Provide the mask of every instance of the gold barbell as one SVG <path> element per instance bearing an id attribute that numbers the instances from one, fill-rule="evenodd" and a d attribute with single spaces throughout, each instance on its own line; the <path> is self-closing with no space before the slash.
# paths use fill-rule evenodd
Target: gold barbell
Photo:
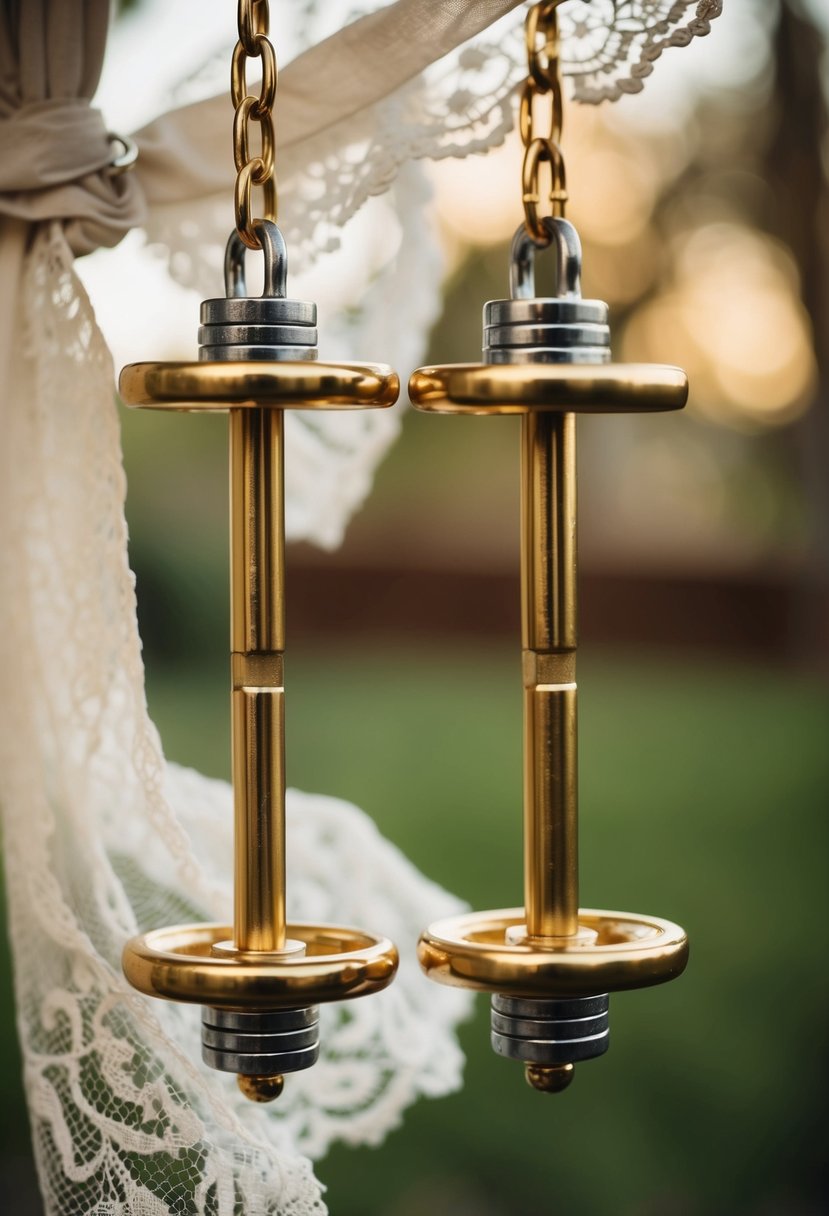
<path id="1" fill-rule="evenodd" d="M 577 682 L 576 414 L 681 410 L 689 393 L 685 373 L 673 366 L 611 364 L 606 304 L 580 299 L 581 247 L 573 225 L 559 218 L 545 220 L 544 246 L 555 247 L 559 296 L 534 297 L 534 235 L 522 225 L 514 238 L 510 271 L 512 299 L 487 303 L 484 310 L 484 363 L 423 367 L 410 377 L 409 394 L 417 409 L 435 413 L 521 416 L 521 578 L 524 703 L 524 907 L 462 915 L 431 924 L 421 936 L 417 953 L 423 971 L 434 981 L 493 993 L 492 1044 L 497 1053 L 523 1062 L 529 1083 L 536 1089 L 555 1093 L 571 1082 L 575 1062 L 602 1054 L 609 1043 L 608 993 L 662 983 L 679 975 L 687 964 L 688 944 L 684 930 L 667 920 L 638 914 L 578 909 Z"/>
<path id="2" fill-rule="evenodd" d="M 203 302 L 200 362 L 132 364 L 122 370 L 119 387 L 126 405 L 141 408 L 229 413 L 231 552 L 231 719 L 234 808 L 234 925 L 197 924 L 158 929 L 128 941 L 122 954 L 125 976 L 136 989 L 150 996 L 203 1005 L 202 1055 L 211 1066 L 237 1074 L 242 1092 L 252 1100 L 269 1101 L 281 1092 L 283 1073 L 311 1066 L 318 1055 L 317 1005 L 376 993 L 390 984 L 398 965 L 397 949 L 387 937 L 343 926 L 286 922 L 284 650 L 285 644 L 283 434 L 284 410 L 388 408 L 398 398 L 399 378 L 385 365 L 317 361 L 315 305 L 285 299 L 286 253 L 280 232 L 272 222 L 255 222 L 266 265 L 266 295 L 249 299 L 244 284 L 244 245 L 239 234 L 232 234 L 225 260 L 227 298 Z"/>

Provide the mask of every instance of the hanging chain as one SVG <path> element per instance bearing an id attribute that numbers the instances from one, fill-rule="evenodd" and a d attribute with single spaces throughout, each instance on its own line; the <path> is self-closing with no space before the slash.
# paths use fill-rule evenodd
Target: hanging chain
<path id="1" fill-rule="evenodd" d="M 261 245 L 254 228 L 252 193 L 254 186 L 263 187 L 263 219 L 276 220 L 277 200 L 275 172 L 273 108 L 275 103 L 278 73 L 274 48 L 268 38 L 269 20 L 268 0 L 238 0 L 238 41 L 234 49 L 231 68 L 231 97 L 235 110 L 233 125 L 233 149 L 237 176 L 234 192 L 236 228 L 244 244 L 251 249 L 259 249 Z M 247 63 L 250 58 L 261 58 L 262 76 L 259 96 L 247 92 Z M 250 128 L 254 121 L 259 127 L 259 151 L 251 154 Z"/>
<path id="2" fill-rule="evenodd" d="M 551 217 L 563 217 L 567 197 L 565 167 L 560 146 L 563 122 L 563 108 L 559 56 L 558 26 L 556 9 L 561 0 L 542 0 L 530 9 L 526 17 L 525 29 L 528 64 L 528 75 L 521 92 L 519 112 L 519 131 L 525 149 L 522 170 L 522 192 L 526 229 L 537 245 L 548 245 L 551 238 L 544 225 L 544 217 L 540 215 L 541 189 L 540 182 L 542 165 L 549 164 L 551 181 L 549 199 Z M 549 122 L 539 121 L 540 97 L 548 98 Z"/>

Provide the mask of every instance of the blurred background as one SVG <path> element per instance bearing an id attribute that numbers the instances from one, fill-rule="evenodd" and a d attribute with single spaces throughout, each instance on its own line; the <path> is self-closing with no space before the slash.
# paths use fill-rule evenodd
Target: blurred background
<path id="1" fill-rule="evenodd" d="M 487 1001 L 461 1033 L 468 1060 L 463 1092 L 441 1101 L 422 1101 L 379 1149 L 336 1149 L 318 1165 L 333 1216 L 500 1216 L 551 1211 L 576 1216 L 809 1216 L 822 1211 L 821 1156 L 825 1138 L 827 969 L 819 962 L 818 932 L 829 911 L 825 865 L 829 803 L 829 128 L 827 107 L 829 15 L 822 3 L 728 1 L 710 36 L 665 57 L 641 96 L 598 109 L 570 106 L 564 130 L 572 217 L 584 240 L 584 293 L 610 302 L 616 357 L 682 364 L 691 376 L 691 400 L 683 416 L 585 418 L 580 424 L 581 684 L 580 742 L 582 903 L 663 914 L 689 929 L 692 961 L 679 983 L 613 998 L 613 1047 L 606 1058 L 579 1067 L 573 1087 L 559 1099 L 537 1094 L 489 1050 Z M 288 552 L 289 784 L 354 800 L 429 875 L 481 909 L 521 901 L 521 695 L 518 671 L 517 420 L 428 417 L 408 411 L 370 497 L 335 553 L 295 544 Z M 123 415 L 131 557 L 137 580 L 150 709 L 171 759 L 228 777 L 225 430 L 222 420 Z M 513 138 L 490 155 L 428 166 L 447 267 L 443 310 L 423 362 L 477 359 L 482 301 L 506 294 L 507 244 L 518 219 L 520 148 Z M 39 1213 L 15 1043 L 9 956 L 4 944 L 0 982 L 1 1190 L 8 1213 Z"/>

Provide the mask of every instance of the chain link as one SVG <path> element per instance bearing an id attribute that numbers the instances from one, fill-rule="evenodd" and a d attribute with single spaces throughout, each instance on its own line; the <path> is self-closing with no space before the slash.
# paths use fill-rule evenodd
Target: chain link
<path id="1" fill-rule="evenodd" d="M 522 89 L 519 108 L 519 132 L 525 150 L 522 168 L 522 197 L 527 231 L 536 244 L 546 246 L 552 240 L 541 214 L 541 167 L 549 164 L 550 180 L 549 202 L 551 216 L 563 217 L 567 196 L 565 166 L 560 146 L 563 126 L 563 105 L 559 58 L 558 26 L 556 9 L 561 0 L 542 0 L 530 9 L 526 17 L 525 30 L 528 65 L 528 75 Z M 546 121 L 542 119 L 541 111 L 545 107 L 548 113 Z"/>
<path id="2" fill-rule="evenodd" d="M 273 115 L 277 89 L 278 73 L 275 51 L 268 38 L 269 20 L 268 0 L 238 0 L 238 41 L 233 52 L 231 68 L 231 98 L 235 111 L 233 125 L 233 151 L 237 176 L 234 192 L 236 228 L 244 244 L 251 249 L 261 248 L 254 226 L 258 218 L 276 220 L 277 194 L 275 174 L 275 145 Z M 258 96 L 249 92 L 247 82 L 247 63 L 250 58 L 261 59 L 262 81 Z M 252 196 L 254 187 L 262 187 L 263 216 L 254 218 Z M 259 125 L 259 150 L 251 149 L 251 123 Z"/>

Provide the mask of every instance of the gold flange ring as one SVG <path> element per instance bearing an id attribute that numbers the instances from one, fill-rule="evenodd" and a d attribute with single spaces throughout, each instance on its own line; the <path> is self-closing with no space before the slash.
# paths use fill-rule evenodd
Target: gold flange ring
<path id="1" fill-rule="evenodd" d="M 678 367 L 650 364 L 461 364 L 426 367 L 414 371 L 409 382 L 409 394 L 413 404 L 421 411 L 461 414 L 516 414 L 544 411 L 600 413 L 655 412 L 681 409 L 687 401 L 688 383 L 686 374 Z"/>
<path id="2" fill-rule="evenodd" d="M 400 386 L 398 374 L 387 365 L 309 361 L 229 362 L 166 362 L 130 364 L 123 368 L 119 380 L 119 393 L 127 406 L 182 411 L 221 411 L 229 408 L 328 409 L 388 408 L 398 399 Z"/>
<path id="3" fill-rule="evenodd" d="M 275 1010 L 349 999 L 382 990 L 392 981 L 398 965 L 398 953 L 390 939 L 343 926 L 296 923 L 287 926 L 288 937 L 304 943 L 306 953 L 213 955 L 212 947 L 233 937 L 228 925 L 202 924 L 163 928 L 129 940 L 124 948 L 122 958 L 123 971 L 131 985 L 147 995 L 170 1000 L 246 1010 Z"/>
<path id="4" fill-rule="evenodd" d="M 515 940 L 516 932 L 526 919 L 522 908 L 467 914 L 433 923 L 420 938 L 418 949 L 419 964 L 429 978 L 445 984 L 516 996 L 550 998 L 589 995 L 649 986 L 675 978 L 684 970 L 688 957 L 688 939 L 681 927 L 663 919 L 631 913 L 584 909 L 579 912 L 579 926 L 592 931 L 571 940 L 561 939 L 549 944 L 531 939 Z"/>

